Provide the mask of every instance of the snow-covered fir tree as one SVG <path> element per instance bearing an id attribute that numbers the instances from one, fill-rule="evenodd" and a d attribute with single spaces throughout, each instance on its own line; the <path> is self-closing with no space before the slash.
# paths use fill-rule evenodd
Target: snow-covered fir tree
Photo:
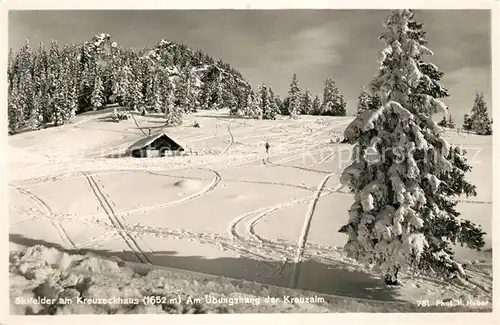
<path id="1" fill-rule="evenodd" d="M 325 82 L 325 86 L 324 88 L 322 105 L 321 110 L 321 115 L 336 116 L 346 116 L 346 103 L 343 96 L 340 93 L 333 78 L 328 77 Z"/>
<path id="2" fill-rule="evenodd" d="M 14 63 L 15 65 L 14 58 L 14 53 L 12 48 L 9 48 L 8 56 L 7 71 L 8 90 L 12 89 L 11 88 L 14 74 Z"/>
<path id="3" fill-rule="evenodd" d="M 316 95 L 316 96 L 312 104 L 311 113 L 313 115 L 320 115 L 321 111 L 321 102 L 319 96 Z"/>
<path id="4" fill-rule="evenodd" d="M 239 87 L 237 91 L 236 92 L 236 98 L 237 102 L 235 106 L 235 107 L 230 108 L 230 114 L 240 117 L 246 116 L 245 115 L 247 111 L 247 99 L 248 89 L 245 87 Z"/>
<path id="5" fill-rule="evenodd" d="M 98 76 L 97 76 L 94 82 L 94 89 L 92 93 L 91 103 L 92 105 L 93 110 L 97 110 L 102 108 L 103 106 L 104 100 L 103 95 L 104 87 L 103 89 L 102 79 Z"/>
<path id="6" fill-rule="evenodd" d="M 67 76 L 68 92 L 68 104 L 69 102 L 68 111 L 68 116 L 71 120 L 76 114 L 78 110 L 78 91 L 80 74 L 78 69 L 79 65 L 77 55 L 78 49 L 74 44 L 68 47 L 65 55 L 65 59 L 67 67 L 65 71 Z"/>
<path id="7" fill-rule="evenodd" d="M 484 99 L 484 93 L 477 93 L 474 101 L 474 105 L 472 109 L 471 116 L 471 130 L 475 133 L 479 135 L 492 135 L 492 126 L 491 121 L 488 115 L 486 103 Z"/>
<path id="8" fill-rule="evenodd" d="M 135 89 L 134 84 L 136 81 L 133 75 L 133 71 L 130 66 L 130 62 L 128 62 L 123 66 L 121 67 L 118 80 L 114 90 L 117 97 L 117 101 L 120 105 L 129 107 L 134 108 L 133 105 L 136 104 L 133 97 Z"/>
<path id="9" fill-rule="evenodd" d="M 164 104 L 163 99 L 164 101 L 164 95 L 163 97 L 161 83 L 159 76 L 156 73 L 153 79 L 153 90 L 154 88 L 153 95 L 153 101 L 152 105 L 153 109 L 157 112 L 161 112 L 163 108 Z"/>
<path id="10" fill-rule="evenodd" d="M 191 86 L 192 80 L 191 72 L 189 68 L 186 68 L 181 71 L 180 77 L 177 82 L 175 89 L 175 94 L 177 106 L 181 109 L 182 112 L 189 113 L 194 109 L 193 96 L 192 90 Z"/>
<path id="11" fill-rule="evenodd" d="M 438 124 L 438 126 L 443 127 L 448 127 L 448 120 L 446 115 L 444 115 Z"/>
<path id="12" fill-rule="evenodd" d="M 164 111 L 166 120 L 166 124 L 172 126 L 176 126 L 182 124 L 183 120 L 182 113 L 181 109 L 177 106 L 175 104 L 174 88 L 168 77 L 163 79 L 162 88 L 162 92 L 164 96 L 163 99 Z"/>
<path id="13" fill-rule="evenodd" d="M 10 132 L 13 133 L 17 132 L 24 124 L 24 115 L 22 109 L 22 105 L 20 104 L 20 100 L 18 90 L 18 83 L 14 81 L 8 94 L 8 127 Z"/>
<path id="14" fill-rule="evenodd" d="M 376 95 L 370 95 L 369 105 L 369 109 L 374 110 L 379 109 L 382 104 L 381 105 L 381 100 L 379 95 L 375 94 Z"/>
<path id="15" fill-rule="evenodd" d="M 215 83 L 209 79 L 207 78 L 206 78 L 201 91 L 200 100 L 200 105 L 201 109 L 203 109 L 207 110 L 212 108 L 213 107 L 212 98 L 212 94 L 214 93 L 215 89 Z"/>
<path id="16" fill-rule="evenodd" d="M 223 105 L 222 107 L 231 109 L 230 110 L 230 111 L 234 111 L 234 109 L 238 110 L 237 100 L 236 87 L 234 84 L 230 84 L 229 88 L 223 89 L 222 94 L 223 92 Z"/>
<path id="17" fill-rule="evenodd" d="M 144 99 L 143 90 L 144 86 L 141 80 L 140 75 L 139 67 L 137 63 L 139 61 L 135 58 L 130 58 L 130 65 L 124 67 L 125 71 L 124 72 L 128 77 L 128 88 L 125 95 L 125 102 L 128 107 L 137 112 L 140 108 L 144 109 Z"/>
<path id="18" fill-rule="evenodd" d="M 62 123 L 66 123 L 72 119 L 75 116 L 77 103 L 76 86 L 76 81 L 73 79 L 71 67 L 71 63 L 69 57 L 64 57 L 61 66 L 61 70 L 60 74 L 65 82 L 61 83 L 61 99 L 60 97 L 61 115 Z"/>
<path id="19" fill-rule="evenodd" d="M 49 51 L 48 60 L 47 76 L 48 92 L 48 114 L 50 117 L 50 122 L 57 126 L 63 123 L 64 97 L 65 95 L 63 87 L 64 80 L 62 77 L 63 63 L 58 44 L 56 41 L 52 41 Z"/>
<path id="20" fill-rule="evenodd" d="M 261 85 L 258 90 L 259 98 L 259 102 L 260 110 L 256 116 L 260 116 L 260 112 L 262 112 L 262 119 L 271 120 L 275 120 L 279 112 L 274 99 L 274 95 L 271 88 L 266 85 Z"/>
<path id="21" fill-rule="evenodd" d="M 370 109 L 371 109 L 371 96 L 368 92 L 364 86 L 358 98 L 358 104 L 357 113 L 359 114 Z"/>
<path id="22" fill-rule="evenodd" d="M 469 115 L 467 114 L 464 115 L 464 120 L 462 128 L 466 131 L 471 131 L 472 127 L 472 121 Z"/>
<path id="23" fill-rule="evenodd" d="M 279 98 L 277 101 L 277 97 L 270 86 L 268 86 L 269 98 L 270 102 L 269 106 L 269 110 L 265 113 L 269 119 L 275 120 L 280 113 L 279 102 Z"/>
<path id="24" fill-rule="evenodd" d="M 254 119 L 261 119 L 263 118 L 263 114 L 260 102 L 260 100 L 259 96 L 252 91 L 251 90 L 248 94 L 247 99 L 247 112 L 244 114 Z"/>
<path id="25" fill-rule="evenodd" d="M 42 90 L 36 90 L 38 91 L 34 94 L 34 98 L 32 118 L 30 120 L 30 128 L 34 130 L 37 130 L 43 127 L 44 117 L 43 113 L 46 108 L 47 102 L 47 97 Z"/>
<path id="26" fill-rule="evenodd" d="M 154 109 L 155 103 L 155 92 L 156 92 L 154 79 L 156 75 L 156 71 L 152 63 L 148 61 L 144 63 L 143 77 L 142 80 L 143 86 L 144 105 L 149 109 Z"/>
<path id="27" fill-rule="evenodd" d="M 121 66 L 120 68 L 113 72 L 113 81 L 111 89 L 112 94 L 111 97 L 112 102 L 115 102 L 120 104 L 123 105 L 123 98 L 122 98 L 125 93 L 125 89 L 127 89 L 125 86 L 123 81 L 121 77 L 123 70 Z"/>
<path id="28" fill-rule="evenodd" d="M 279 96 L 280 95 L 274 94 L 274 99 L 276 107 L 277 113 L 283 115 L 283 102 Z"/>
<path id="29" fill-rule="evenodd" d="M 281 116 L 282 115 L 289 115 L 289 103 L 290 99 L 289 97 L 285 97 L 281 104 L 280 109 Z"/>
<path id="30" fill-rule="evenodd" d="M 332 115 L 330 116 L 336 115 L 334 111 L 334 104 L 337 100 L 338 94 L 338 90 L 335 85 L 333 78 L 329 77 L 328 77 L 325 82 L 323 93 L 323 97 L 321 109 L 321 115 Z"/>
<path id="31" fill-rule="evenodd" d="M 258 92 L 259 98 L 260 108 L 262 111 L 262 118 L 265 119 L 269 119 L 268 112 L 270 112 L 270 105 L 271 101 L 270 99 L 268 87 L 263 84 L 258 87 Z"/>
<path id="32" fill-rule="evenodd" d="M 144 96 L 144 102 L 146 107 L 153 110 L 158 113 L 162 111 L 163 107 L 163 97 L 162 90 L 163 92 L 161 81 L 159 76 L 160 74 L 160 68 L 152 62 L 144 60 L 144 74 L 142 80 L 143 80 L 144 90 L 143 92 Z"/>
<path id="33" fill-rule="evenodd" d="M 49 106 L 49 90 L 50 86 L 48 83 L 49 81 L 47 77 L 48 63 L 48 53 L 44 44 L 40 43 L 35 55 L 34 62 L 33 76 L 34 84 L 34 107 L 37 112 L 39 119 L 38 125 L 32 126 L 37 129 L 50 122 L 52 118 Z"/>
<path id="34" fill-rule="evenodd" d="M 43 120 L 41 109 L 42 108 L 35 105 L 35 82 L 31 73 L 27 71 L 21 74 L 21 81 L 19 85 L 21 100 L 25 117 L 27 124 L 26 126 L 35 129 L 39 129 Z"/>
<path id="35" fill-rule="evenodd" d="M 134 110 L 139 110 L 144 104 L 144 99 L 143 94 L 141 90 L 143 85 L 142 84 L 140 80 L 136 78 L 137 79 L 132 79 L 130 83 L 129 98 L 129 106 Z"/>
<path id="36" fill-rule="evenodd" d="M 312 98 L 311 94 L 307 89 L 303 94 L 301 103 L 301 107 L 300 111 L 301 115 L 308 115 L 312 113 Z"/>
<path id="37" fill-rule="evenodd" d="M 81 74 L 79 87 L 79 102 L 83 107 L 87 107 L 92 106 L 91 102 L 92 98 L 92 94 L 94 90 L 94 83 L 97 76 L 97 64 L 96 59 L 91 50 L 83 41 L 79 48 L 79 63 Z"/>
<path id="38" fill-rule="evenodd" d="M 289 92 L 288 93 L 288 100 L 287 104 L 288 108 L 288 114 L 291 118 L 295 119 L 299 117 L 300 113 L 301 99 L 301 91 L 299 83 L 299 80 L 296 74 L 294 74 L 293 77 Z"/>
<path id="39" fill-rule="evenodd" d="M 382 106 L 378 109 L 362 112 L 346 129 L 343 136 L 354 146 L 353 163 L 345 169 L 341 177 L 341 182 L 353 190 L 355 201 L 349 211 L 349 221 L 339 230 L 349 235 L 345 248 L 349 255 L 379 270 L 383 275 L 386 283 L 391 284 L 397 282 L 400 272 L 421 271 L 435 272 L 443 276 L 454 274 L 466 276 L 462 266 L 454 260 L 451 245 L 456 242 L 464 244 L 474 249 L 480 249 L 484 244 L 484 233 L 479 227 L 468 221 L 459 218 L 460 214 L 455 210 L 456 202 L 452 199 L 462 194 L 475 195 L 475 187 L 465 181 L 465 173 L 470 170 L 462 150 L 449 144 L 440 137 L 440 127 L 432 120 L 432 115 L 438 112 L 446 113 L 447 107 L 435 97 L 422 90 L 434 86 L 432 80 L 419 69 L 418 61 L 433 53 L 429 49 L 412 38 L 410 24 L 414 14 L 409 10 L 396 10 L 384 21 L 386 30 L 381 39 L 386 47 L 381 53 L 379 73 L 371 83 L 371 91 L 380 97 Z"/>
<path id="40" fill-rule="evenodd" d="M 456 125 L 454 120 L 451 114 L 448 115 L 447 123 L 447 127 L 452 128 L 452 129 L 456 128 Z"/>
<path id="41" fill-rule="evenodd" d="M 343 94 L 340 94 L 339 99 L 338 113 L 341 114 L 338 116 L 346 116 L 347 114 L 347 102 Z"/>
<path id="42" fill-rule="evenodd" d="M 20 127 L 26 126 L 24 122 L 26 121 L 29 125 L 35 123 L 34 121 L 36 114 L 34 111 L 34 97 L 35 85 L 32 72 L 33 72 L 34 58 L 31 47 L 29 44 L 28 40 L 26 40 L 16 58 L 16 67 L 15 65 L 16 72 L 19 77 L 17 80 L 17 89 L 18 101 L 17 105 L 20 106 L 23 117 L 17 121 L 23 122 Z"/>

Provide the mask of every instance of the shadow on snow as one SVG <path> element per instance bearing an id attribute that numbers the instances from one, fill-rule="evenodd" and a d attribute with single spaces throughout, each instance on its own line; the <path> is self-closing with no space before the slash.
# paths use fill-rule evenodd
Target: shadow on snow
<path id="1" fill-rule="evenodd" d="M 330 265 L 308 260 L 302 262 L 300 278 L 298 282 L 298 289 L 352 298 L 394 302 L 405 302 L 402 300 L 398 300 L 394 288 L 383 285 L 381 280 L 361 271 L 348 271 L 340 260 Z M 279 268 L 279 263 L 270 261 L 265 262 L 245 257 L 233 258 L 228 257 L 209 259 L 199 256 L 176 256 L 176 251 L 156 251 L 155 253 L 145 252 L 145 254 L 154 265 L 186 270 L 212 275 L 221 276 L 283 287 L 290 287 L 290 281 L 295 264 L 290 262 L 283 272 L 283 276 L 272 275 L 273 269 L 267 265 L 274 264 Z M 10 242 L 25 246 L 41 245 L 56 248 L 69 254 L 77 254 L 84 255 L 89 253 L 105 257 L 117 257 L 126 261 L 137 262 L 136 253 L 129 251 L 114 251 L 94 249 L 67 249 L 58 244 L 36 239 L 27 238 L 19 234 L 9 234 Z"/>

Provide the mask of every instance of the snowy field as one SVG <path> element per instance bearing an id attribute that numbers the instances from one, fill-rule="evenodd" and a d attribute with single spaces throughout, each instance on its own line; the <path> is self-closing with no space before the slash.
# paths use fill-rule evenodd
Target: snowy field
<path id="1" fill-rule="evenodd" d="M 462 285 L 423 278 L 403 282 L 402 287 L 388 288 L 353 261 L 345 258 L 341 250 L 347 237 L 337 232 L 347 219 L 347 212 L 354 199 L 339 184 L 340 173 L 349 163 L 351 146 L 337 142 L 352 117 L 329 117 L 305 116 L 298 120 L 283 118 L 277 121 L 232 118 L 225 112 L 202 111 L 185 117 L 183 126 L 163 130 L 190 149 L 191 156 L 141 159 L 122 156 L 127 147 L 144 136 L 138 126 L 146 133 L 160 131 L 164 120 L 158 116 L 136 116 L 134 120 L 111 123 L 108 118 L 109 110 L 78 116 L 73 124 L 9 137 L 8 165 L 11 250 L 39 244 L 81 254 L 89 252 L 133 262 L 181 269 L 338 296 L 376 301 L 416 303 L 424 299 L 430 301 L 461 298 L 491 300 L 492 286 L 492 137 L 461 134 L 447 129 L 445 140 L 466 147 L 473 170 L 468 179 L 477 186 L 478 197 L 462 199 L 458 206 L 464 217 L 480 224 L 487 233 L 485 251 L 477 252 L 458 246 L 456 255 L 471 273 L 473 284 Z M 266 140 L 271 144 L 270 153 L 266 154 L 264 147 Z M 196 120 L 201 128 L 191 127 Z"/>

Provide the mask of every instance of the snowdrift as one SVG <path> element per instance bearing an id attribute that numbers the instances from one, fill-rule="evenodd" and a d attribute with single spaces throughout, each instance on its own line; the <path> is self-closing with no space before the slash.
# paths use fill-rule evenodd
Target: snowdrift
<path id="1" fill-rule="evenodd" d="M 336 312 L 398 312 L 467 311 L 467 308 L 420 308 L 416 304 L 400 303 L 388 303 L 336 297 L 298 290 L 294 290 L 221 277 L 165 268 L 154 268 L 108 259 L 91 254 L 83 255 L 69 253 L 40 245 L 35 245 L 10 254 L 10 313 L 18 315 L 111 314 L 195 314 L 218 313 L 313 313 Z"/>

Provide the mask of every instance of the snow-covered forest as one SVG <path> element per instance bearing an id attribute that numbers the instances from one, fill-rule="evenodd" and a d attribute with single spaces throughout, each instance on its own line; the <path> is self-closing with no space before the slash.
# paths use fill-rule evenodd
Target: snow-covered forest
<path id="1" fill-rule="evenodd" d="M 93 36 L 91 41 L 61 46 L 54 40 L 48 47 L 42 43 L 33 49 L 28 39 L 18 53 L 14 53 L 10 48 L 8 59 L 8 112 L 10 133 L 28 129 L 35 130 L 49 126 L 58 126 L 69 122 L 77 114 L 92 110 L 99 110 L 110 104 L 116 103 L 127 109 L 151 111 L 164 114 L 169 125 L 179 125 L 182 121 L 182 115 L 202 110 L 213 110 L 229 108 L 232 115 L 251 117 L 257 119 L 276 119 L 277 114 L 288 115 L 294 118 L 304 114 L 338 116 L 346 116 L 346 103 L 331 77 L 326 79 L 322 104 L 317 96 L 313 102 L 309 90 L 302 91 L 298 77 L 294 73 L 288 97 L 282 99 L 272 91 L 271 86 L 263 84 L 254 89 L 238 70 L 221 60 L 216 60 L 201 50 L 191 50 L 188 45 L 162 40 L 154 48 L 136 49 L 122 49 L 107 33 Z"/>
<path id="2" fill-rule="evenodd" d="M 100 295 L 136 297 L 152 295 L 175 297 L 182 290 L 183 302 L 128 306 L 110 305 L 95 307 L 58 304 L 51 306 L 13 306 L 17 313 L 50 314 L 93 313 L 166 313 L 406 311 L 483 311 L 492 309 L 492 124 L 484 94 L 478 92 L 462 125 L 446 102 L 452 92 L 443 81 L 444 74 L 433 61 L 434 54 L 424 25 L 412 9 L 389 11 L 381 29 L 381 55 L 373 60 L 376 73 L 372 80 L 364 80 L 355 107 L 350 107 L 333 74 L 321 81 L 322 89 L 309 89 L 301 85 L 299 73 L 291 73 L 287 94 L 279 95 L 269 83 L 252 84 L 237 68 L 189 45 L 163 40 L 150 48 L 123 48 L 106 33 L 79 44 L 40 44 L 34 48 L 27 40 L 17 53 L 11 49 L 8 56 L 9 198 L 11 298 L 96 298 Z M 211 296 L 247 299 L 278 295 L 282 298 L 265 307 L 187 305 L 185 299 Z M 130 154 L 138 144 L 151 145 L 156 137 L 166 137 L 183 151 L 180 155 L 136 158 Z M 291 307 L 283 300 L 285 295 L 316 297 L 309 302 L 299 301 Z"/>

